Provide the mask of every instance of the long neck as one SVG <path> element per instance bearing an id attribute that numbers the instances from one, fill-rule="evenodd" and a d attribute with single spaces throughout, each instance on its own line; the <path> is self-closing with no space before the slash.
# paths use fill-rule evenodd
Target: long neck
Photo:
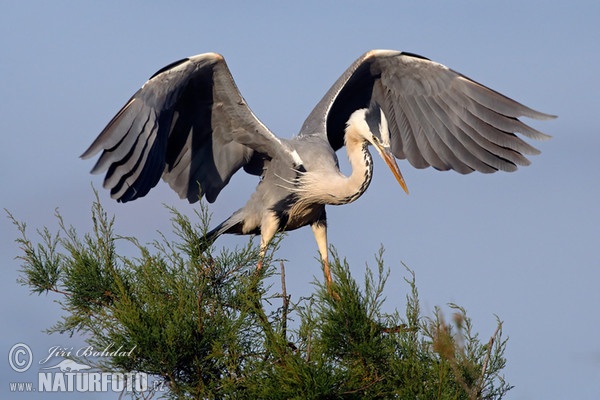
<path id="1" fill-rule="evenodd" d="M 349 176 L 343 175 L 337 168 L 333 169 L 328 166 L 324 168 L 310 168 L 301 177 L 301 184 L 289 189 L 298 194 L 298 205 L 326 204 L 333 205 L 340 205 L 350 203 L 359 198 L 367 189 L 372 179 L 373 165 L 372 158 L 368 150 L 368 144 L 351 124 L 346 130 L 345 139 L 345 144 L 348 157 L 352 170 Z"/>
<path id="2" fill-rule="evenodd" d="M 348 157 L 352 170 L 351 175 L 347 177 L 341 176 L 332 183 L 332 188 L 331 192 L 333 199 L 330 204 L 334 204 L 338 205 L 350 203 L 359 198 L 367 189 L 372 179 L 373 166 L 372 157 L 368 150 L 368 143 L 352 129 L 348 129 L 345 138 L 345 144 Z"/>

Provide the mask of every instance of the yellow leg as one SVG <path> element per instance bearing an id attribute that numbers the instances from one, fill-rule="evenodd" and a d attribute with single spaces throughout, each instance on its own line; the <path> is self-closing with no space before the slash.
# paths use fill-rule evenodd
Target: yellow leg
<path id="1" fill-rule="evenodd" d="M 273 213 L 269 213 L 262 218 L 261 225 L 261 239 L 259 255 L 259 261 L 257 265 L 257 272 L 261 269 L 268 245 L 276 233 L 279 226 L 279 221 L 277 217 Z"/>
<path id="2" fill-rule="evenodd" d="M 326 279 L 327 287 L 330 288 L 332 281 L 328 259 L 328 253 L 327 230 L 326 223 L 323 221 L 319 221 L 312 224 L 311 227 L 313 231 L 317 244 L 321 257 L 323 263 L 325 279 Z"/>

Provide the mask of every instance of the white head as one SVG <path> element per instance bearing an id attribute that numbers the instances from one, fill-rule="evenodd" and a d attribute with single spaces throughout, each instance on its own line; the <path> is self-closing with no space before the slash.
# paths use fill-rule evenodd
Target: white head
<path id="1" fill-rule="evenodd" d="M 347 134 L 345 138 L 346 142 L 354 140 L 358 140 L 372 144 L 388 166 L 405 192 L 408 194 L 408 190 L 399 168 L 397 165 L 395 157 L 391 151 L 390 136 L 387 119 L 381 107 L 376 103 L 372 103 L 369 108 L 360 109 L 353 112 L 348 121 L 346 132 L 352 131 L 355 135 L 351 137 Z"/>

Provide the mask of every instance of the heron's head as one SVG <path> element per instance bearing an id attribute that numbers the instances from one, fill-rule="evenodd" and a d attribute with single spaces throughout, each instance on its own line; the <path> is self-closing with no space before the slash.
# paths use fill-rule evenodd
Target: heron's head
<path id="1" fill-rule="evenodd" d="M 383 111 L 377 103 L 372 103 L 369 108 L 359 109 L 352 114 L 348 122 L 348 127 L 353 127 L 355 132 L 360 136 L 360 138 L 369 144 L 373 145 L 379 154 L 386 163 L 403 189 L 408 195 L 408 190 L 405 181 L 397 164 L 396 159 L 391 150 L 390 137 L 387 120 Z"/>

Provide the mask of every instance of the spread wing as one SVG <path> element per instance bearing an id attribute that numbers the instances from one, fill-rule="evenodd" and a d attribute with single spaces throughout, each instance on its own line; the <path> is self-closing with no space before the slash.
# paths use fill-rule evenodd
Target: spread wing
<path id="1" fill-rule="evenodd" d="M 250 173 L 260 173 L 262 162 L 289 150 L 254 115 L 245 102 L 238 90 L 223 57 L 213 52 L 184 59 L 165 67 L 152 76 L 118 113 L 83 154 L 81 158 L 89 158 L 102 150 L 102 154 L 91 172 L 96 173 L 106 172 L 104 187 L 111 190 L 111 196 L 122 203 L 144 196 L 157 184 L 161 177 L 182 197 L 191 202 L 198 201 L 204 194 L 209 202 L 213 202 L 234 173 L 243 167 Z"/>
<path id="2" fill-rule="evenodd" d="M 529 165 L 526 155 L 536 154 L 540 152 L 520 138 L 517 133 L 529 138 L 542 140 L 550 137 L 532 128 L 520 121 L 519 117 L 546 119 L 555 117 L 531 109 L 440 64 L 417 55 L 388 50 L 374 50 L 364 54 L 350 66 L 320 101 L 304 123 L 300 135 L 326 135 L 332 147 L 336 150 L 343 146 L 344 129 L 349 117 L 355 110 L 368 107 L 373 102 L 378 103 L 384 112 L 388 121 L 392 151 L 397 158 L 406 159 L 417 168 L 433 167 L 439 170 L 455 170 L 461 173 L 479 172 L 512 171 L 519 165 Z"/>

